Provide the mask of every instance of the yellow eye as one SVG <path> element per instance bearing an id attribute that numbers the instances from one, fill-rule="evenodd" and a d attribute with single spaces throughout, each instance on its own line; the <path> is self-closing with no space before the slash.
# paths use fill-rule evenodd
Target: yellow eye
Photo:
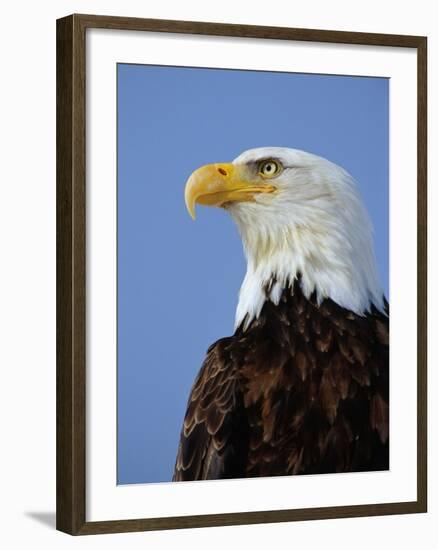
<path id="1" fill-rule="evenodd" d="M 260 165 L 259 170 L 260 175 L 266 178 L 270 178 L 276 175 L 280 172 L 281 167 L 279 163 L 277 161 L 271 160 L 265 160 L 267 161 L 263 161 Z"/>

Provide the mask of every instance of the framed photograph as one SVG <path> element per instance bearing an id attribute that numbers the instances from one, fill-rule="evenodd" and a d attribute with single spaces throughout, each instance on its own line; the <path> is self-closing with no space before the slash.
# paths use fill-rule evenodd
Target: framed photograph
<path id="1" fill-rule="evenodd" d="M 57 21 L 57 528 L 72 535 L 425 512 L 427 508 L 426 388 L 426 37 L 82 15 L 73 15 Z"/>

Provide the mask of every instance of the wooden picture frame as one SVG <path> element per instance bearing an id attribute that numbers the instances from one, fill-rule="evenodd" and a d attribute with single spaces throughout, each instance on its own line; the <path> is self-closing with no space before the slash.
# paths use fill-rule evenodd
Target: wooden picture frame
<path id="1" fill-rule="evenodd" d="M 426 437 L 427 385 L 426 367 L 427 323 L 426 295 L 427 151 L 427 42 L 425 37 L 225 24 L 84 15 L 76 14 L 57 20 L 57 529 L 73 535 L 279 522 L 425 512 L 427 508 L 427 441 Z M 418 254 L 417 441 L 417 500 L 406 502 L 217 514 L 88 522 L 86 518 L 86 288 L 86 158 L 85 135 L 86 117 L 85 96 L 86 58 L 85 32 L 91 28 L 127 30 L 161 33 L 175 33 L 343 44 L 384 46 L 416 49 L 417 63 L 418 177 L 417 182 Z"/>

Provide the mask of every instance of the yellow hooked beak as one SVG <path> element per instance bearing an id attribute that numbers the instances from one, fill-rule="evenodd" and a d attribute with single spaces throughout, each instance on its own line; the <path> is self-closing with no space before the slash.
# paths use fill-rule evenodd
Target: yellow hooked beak
<path id="1" fill-rule="evenodd" d="M 195 207 L 196 203 L 211 206 L 222 206 L 227 203 L 236 202 L 253 201 L 256 194 L 263 193 L 272 193 L 276 190 L 275 186 L 258 182 L 251 182 L 246 179 L 244 173 L 244 167 L 230 163 L 226 164 L 212 164 L 203 166 L 194 171 L 189 178 L 186 184 L 185 191 L 185 201 L 187 209 L 193 219 L 195 219 Z"/>

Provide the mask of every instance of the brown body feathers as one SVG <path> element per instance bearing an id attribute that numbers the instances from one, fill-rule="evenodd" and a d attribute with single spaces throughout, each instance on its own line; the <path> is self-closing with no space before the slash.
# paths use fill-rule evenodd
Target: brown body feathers
<path id="1" fill-rule="evenodd" d="M 244 331 L 239 327 L 232 337 L 222 339 L 211 346 L 191 392 L 185 417 L 175 466 L 174 481 L 359 471 L 385 470 L 389 468 L 389 384 L 388 317 L 374 309 L 365 316 L 357 315 L 327 300 L 318 306 L 312 299 L 305 299 L 297 284 L 294 293 L 285 290 L 278 306 L 267 300 L 259 317 Z"/>

